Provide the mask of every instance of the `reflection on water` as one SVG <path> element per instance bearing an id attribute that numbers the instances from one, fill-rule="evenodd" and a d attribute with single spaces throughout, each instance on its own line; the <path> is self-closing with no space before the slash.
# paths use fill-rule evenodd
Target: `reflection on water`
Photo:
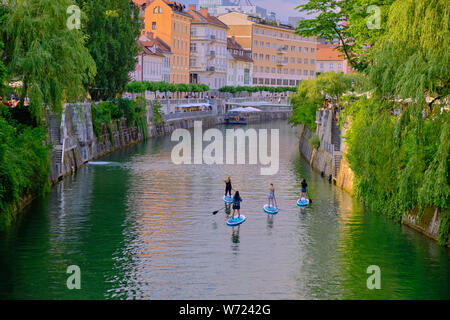
<path id="1" fill-rule="evenodd" d="M 316 173 L 299 157 L 297 132 L 281 120 L 253 127 L 280 128 L 280 171 L 274 176 L 261 176 L 258 165 L 175 165 L 171 161 L 171 137 L 154 138 L 145 143 L 121 150 L 83 168 L 75 175 L 58 184 L 46 198 L 34 202 L 18 224 L 0 234 L 0 298 L 141 299 L 347 299 L 450 298 L 450 257 L 448 249 L 439 247 L 432 241 L 410 229 L 394 223 L 381 215 L 365 212 L 349 195 L 330 184 Z M 225 224 L 231 212 L 230 204 L 213 216 L 213 211 L 223 207 L 223 178 L 232 176 L 233 187 L 239 190 L 242 198 L 241 210 L 249 219 L 241 225 L 231 228 Z M 80 266 L 82 275 L 82 290 L 66 289 L 67 267 L 73 264 Z M 275 215 L 267 215 L 262 208 L 267 201 L 267 186 L 271 181 L 277 188 L 277 203 L 281 211 Z M 367 270 L 368 265 L 377 265 L 381 268 L 382 290 L 366 289 Z M 313 203 L 303 209 L 296 205 L 301 179 L 306 177 Z"/>

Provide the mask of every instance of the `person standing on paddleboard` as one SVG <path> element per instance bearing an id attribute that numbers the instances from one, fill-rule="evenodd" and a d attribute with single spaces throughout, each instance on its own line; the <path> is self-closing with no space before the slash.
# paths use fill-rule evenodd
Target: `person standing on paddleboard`
<path id="1" fill-rule="evenodd" d="M 231 197 L 231 193 L 232 189 L 231 179 L 229 175 L 228 178 L 226 180 L 222 180 L 226 183 L 225 192 L 225 196 L 226 198 L 228 193 L 230 198 Z"/>
<path id="2" fill-rule="evenodd" d="M 275 189 L 272 182 L 269 186 L 268 199 L 268 206 L 271 207 L 275 207 L 274 198 Z"/>
<path id="3" fill-rule="evenodd" d="M 306 198 L 307 196 L 307 183 L 305 179 L 303 178 L 301 182 L 301 189 L 300 198 Z"/>
<path id="4" fill-rule="evenodd" d="M 236 209 L 238 213 L 238 220 L 240 217 L 240 202 L 242 202 L 243 201 L 239 194 L 239 191 L 236 191 L 233 198 L 233 210 L 231 219 L 234 219 L 235 211 Z"/>

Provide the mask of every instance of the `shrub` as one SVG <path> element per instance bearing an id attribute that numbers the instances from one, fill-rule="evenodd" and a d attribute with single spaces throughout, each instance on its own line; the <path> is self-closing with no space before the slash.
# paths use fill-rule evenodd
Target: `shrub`
<path id="1" fill-rule="evenodd" d="M 313 148 L 318 149 L 320 145 L 320 139 L 318 135 L 314 135 L 308 140 L 308 144 Z"/>

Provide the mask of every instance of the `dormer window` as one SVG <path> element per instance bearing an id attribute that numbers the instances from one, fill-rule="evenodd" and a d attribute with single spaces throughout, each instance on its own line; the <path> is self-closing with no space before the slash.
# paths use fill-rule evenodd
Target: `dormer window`
<path id="1" fill-rule="evenodd" d="M 155 6 L 153 13 L 156 14 L 161 14 L 162 12 L 162 8 L 158 6 L 156 8 Z"/>

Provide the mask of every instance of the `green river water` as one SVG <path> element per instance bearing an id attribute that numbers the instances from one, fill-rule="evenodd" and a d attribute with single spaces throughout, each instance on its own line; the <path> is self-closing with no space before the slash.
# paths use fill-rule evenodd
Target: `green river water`
<path id="1" fill-rule="evenodd" d="M 171 150 L 174 145 L 169 136 L 157 138 L 123 149 L 84 166 L 75 174 L 56 185 L 48 196 L 33 202 L 15 225 L 0 233 L 0 299 L 450 299 L 450 251 L 410 228 L 397 224 L 378 213 L 365 212 L 348 194 L 332 185 L 317 173 L 299 156 L 297 130 L 290 127 L 283 120 L 251 125 L 246 127 L 280 129 L 280 169 L 275 176 L 262 176 L 258 165 L 174 165 L 171 160 Z M 239 190 L 243 199 L 241 207 L 248 220 L 238 228 L 226 226 L 227 213 L 222 210 L 216 216 L 211 213 L 223 206 L 224 177 L 231 175 L 234 188 Z M 270 181 L 274 183 L 280 212 L 272 217 L 262 211 Z M 312 203 L 307 209 L 296 206 L 301 176 L 307 178 Z M 81 271 L 81 289 L 69 290 L 66 285 L 68 265 L 78 265 Z M 380 266 L 381 289 L 368 290 L 367 285 L 367 268 L 372 265 Z"/>

